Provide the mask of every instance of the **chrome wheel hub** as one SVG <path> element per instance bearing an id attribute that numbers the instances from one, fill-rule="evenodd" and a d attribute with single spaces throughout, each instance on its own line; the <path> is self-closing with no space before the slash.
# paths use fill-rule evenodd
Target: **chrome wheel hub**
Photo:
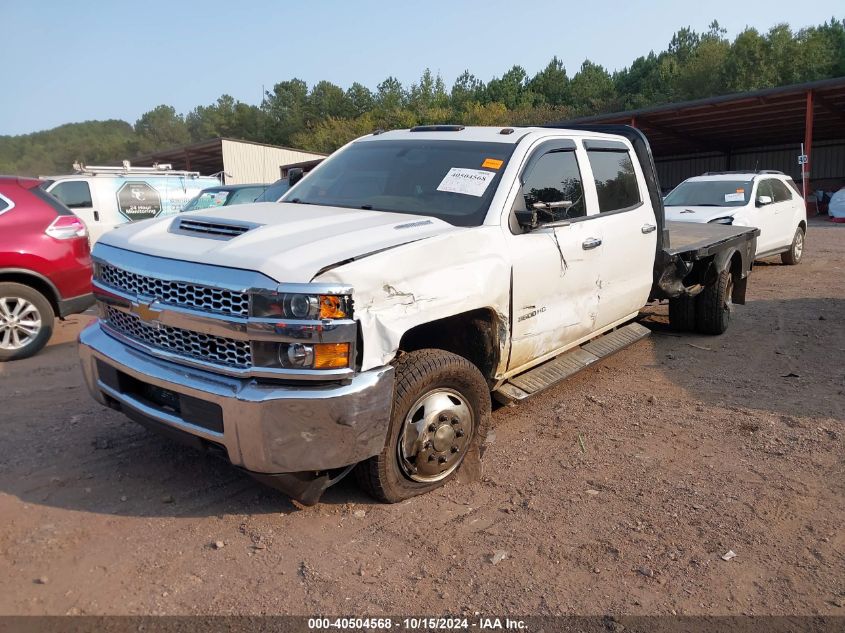
<path id="1" fill-rule="evenodd" d="M 398 461 L 404 474 L 412 480 L 427 483 L 441 480 L 453 472 L 461 463 L 473 436 L 475 421 L 470 407 L 459 393 L 450 389 L 440 388 L 425 394 L 414 403 L 405 419 L 398 439 L 397 450 Z"/>
<path id="2" fill-rule="evenodd" d="M 804 238 L 803 233 L 799 230 L 796 234 L 794 248 L 794 255 L 797 260 L 801 257 L 803 250 L 803 244 Z"/>
<path id="3" fill-rule="evenodd" d="M 40 331 L 42 326 L 40 313 L 32 303 L 19 297 L 0 297 L 0 349 L 13 350 L 19 349 L 25 346 L 35 339 Z"/>

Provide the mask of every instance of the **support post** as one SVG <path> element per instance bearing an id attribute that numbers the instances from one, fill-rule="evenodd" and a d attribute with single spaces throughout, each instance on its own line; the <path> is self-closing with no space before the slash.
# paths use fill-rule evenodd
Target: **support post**
<path id="1" fill-rule="evenodd" d="M 636 117 L 634 116 L 632 116 L 630 120 L 630 126 L 634 128 L 637 128 L 637 124 Z"/>
<path id="2" fill-rule="evenodd" d="M 810 210 L 807 199 L 811 171 L 812 141 L 813 141 L 813 110 L 814 106 L 813 101 L 813 94 L 812 90 L 808 90 L 806 94 L 805 123 L 805 132 L 803 148 L 803 152 L 807 157 L 806 161 L 802 166 L 802 180 L 805 205 L 809 214 Z"/>

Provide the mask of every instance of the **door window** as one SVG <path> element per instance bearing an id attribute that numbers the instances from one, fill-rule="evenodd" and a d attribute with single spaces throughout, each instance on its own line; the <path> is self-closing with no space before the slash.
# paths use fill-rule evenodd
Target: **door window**
<path id="1" fill-rule="evenodd" d="M 762 196 L 769 196 L 774 202 L 774 193 L 772 187 L 772 179 L 767 179 L 761 181 L 758 186 L 757 195 L 757 200 Z"/>
<path id="2" fill-rule="evenodd" d="M 770 181 L 774 197 L 774 202 L 782 202 L 792 200 L 792 195 L 787 186 L 779 180 L 772 180 Z"/>
<path id="3" fill-rule="evenodd" d="M 587 152 L 594 178 L 598 197 L 600 213 L 616 211 L 633 208 L 642 202 L 632 161 L 628 151 L 589 150 Z"/>
<path id="4" fill-rule="evenodd" d="M 550 151 L 541 156 L 531 168 L 525 179 L 522 191 L 526 207 L 537 209 L 539 222 L 544 223 L 586 216 L 586 207 L 583 195 L 582 180 L 574 150 Z"/>
<path id="5" fill-rule="evenodd" d="M 93 207 L 90 189 L 88 183 L 84 181 L 61 181 L 49 192 L 54 196 L 64 203 L 68 207 L 72 209 L 89 208 Z"/>

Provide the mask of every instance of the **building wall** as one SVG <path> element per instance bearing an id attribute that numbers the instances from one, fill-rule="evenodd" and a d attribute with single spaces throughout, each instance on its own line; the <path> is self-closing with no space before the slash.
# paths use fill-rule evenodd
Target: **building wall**
<path id="1" fill-rule="evenodd" d="M 801 173 L 797 160 L 800 153 L 800 143 L 794 145 L 754 148 L 737 151 L 729 155 L 718 153 L 703 153 L 657 158 L 656 164 L 661 186 L 664 190 L 674 187 L 687 178 L 702 174 L 707 171 L 728 171 L 766 169 L 776 169 L 789 175 L 800 185 Z M 841 180 L 845 181 L 845 140 L 817 142 L 812 148 L 811 177 L 811 184 L 819 183 L 825 185 L 829 182 Z"/>
<path id="2" fill-rule="evenodd" d="M 261 183 L 271 183 L 281 178 L 281 168 L 287 165 L 315 159 L 323 159 L 324 155 L 289 149 L 265 146 L 257 144 L 233 141 L 224 139 L 222 143 L 222 152 L 226 184 Z"/>

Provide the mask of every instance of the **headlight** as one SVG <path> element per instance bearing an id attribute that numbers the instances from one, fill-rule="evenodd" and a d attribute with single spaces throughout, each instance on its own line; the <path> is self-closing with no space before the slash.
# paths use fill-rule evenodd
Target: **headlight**
<path id="1" fill-rule="evenodd" d="M 351 302 L 349 296 L 331 295 L 319 295 L 283 293 L 279 294 L 254 294 L 252 300 L 252 316 L 259 318 L 282 318 L 306 320 L 327 319 L 340 319 L 351 318 Z"/>
<path id="2" fill-rule="evenodd" d="M 344 369 L 350 366 L 350 357 L 351 345 L 347 343 L 275 343 L 264 341 L 260 341 L 253 344 L 254 363 L 258 366 L 271 368 L 316 370 L 337 369 Z"/>
<path id="3" fill-rule="evenodd" d="M 733 221 L 733 216 L 727 216 L 725 217 L 717 218 L 710 221 L 707 223 L 716 223 L 726 225 L 732 225 Z"/>

